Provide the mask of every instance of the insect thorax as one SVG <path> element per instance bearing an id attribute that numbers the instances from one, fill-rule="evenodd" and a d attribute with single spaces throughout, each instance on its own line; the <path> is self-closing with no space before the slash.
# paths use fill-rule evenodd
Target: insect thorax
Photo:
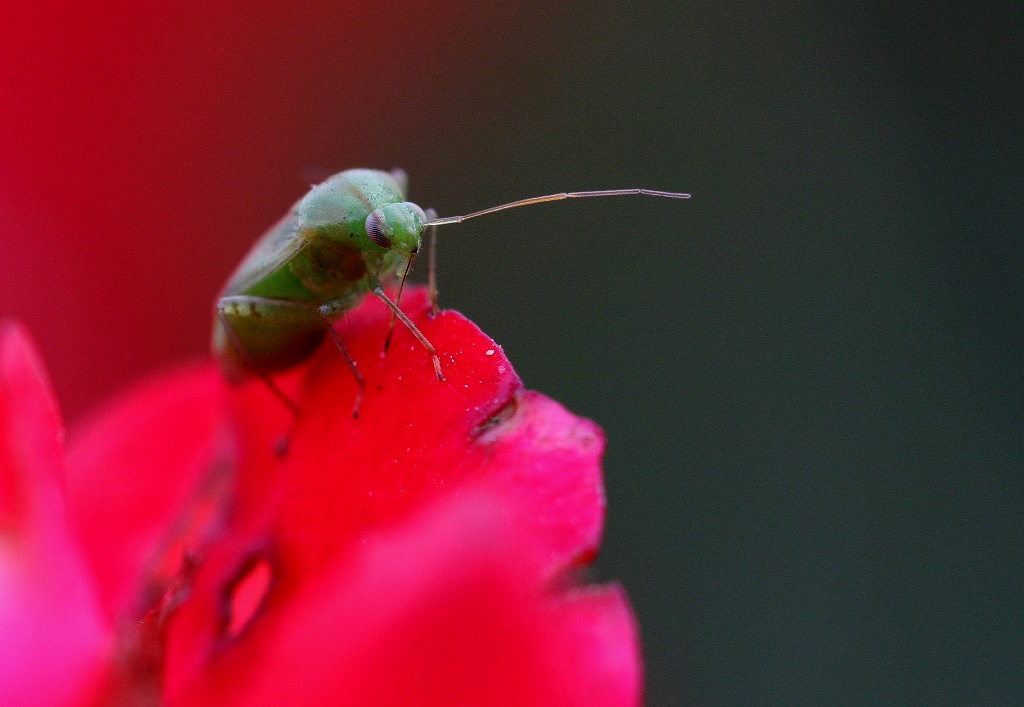
<path id="1" fill-rule="evenodd" d="M 366 291 L 365 282 L 368 272 L 368 266 L 372 269 L 373 262 L 368 262 L 366 255 L 356 244 L 319 237 L 314 234 L 306 234 L 307 244 L 293 257 L 289 265 L 291 272 L 310 292 L 318 294 L 325 298 L 342 296 L 350 290 Z"/>

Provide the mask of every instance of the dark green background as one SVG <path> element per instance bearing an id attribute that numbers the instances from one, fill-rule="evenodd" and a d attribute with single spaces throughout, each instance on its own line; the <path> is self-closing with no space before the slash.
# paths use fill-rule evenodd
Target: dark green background
<path id="1" fill-rule="evenodd" d="M 444 130 L 422 154 L 380 153 L 374 159 L 405 164 L 417 198 L 447 214 L 551 190 L 639 185 L 693 191 L 692 203 L 635 199 L 547 206 L 448 229 L 441 240 L 443 303 L 467 313 L 502 344 L 527 384 L 598 421 L 607 432 L 608 525 L 597 574 L 624 582 L 642 625 L 650 704 L 1004 704 L 1024 701 L 1024 595 L 1022 591 L 1022 352 L 1024 41 L 1019 3 L 987 3 L 952 11 L 930 4 L 903 10 L 864 5 L 645 2 L 589 5 L 514 18 L 515 46 L 481 58 L 465 81 L 453 75 L 427 107 Z"/>
<path id="2" fill-rule="evenodd" d="M 946 4 L 685 2 L 559 3 L 447 0 L 434 10 L 419 3 L 255 2 L 251 12 L 217 4 L 103 2 L 74 10 L 42 1 L 25 50 L 15 50 L 18 101 L 0 106 L 28 136 L 0 135 L 9 153 L 0 154 L 6 277 L 0 283 L 4 311 L 29 323 L 72 423 L 100 397 L 169 362 L 204 355 L 213 296 L 248 247 L 304 191 L 311 173 L 357 166 L 407 169 L 415 200 L 449 215 L 517 198 L 572 189 L 640 186 L 693 192 L 692 202 L 626 198 L 537 206 L 445 229 L 441 249 L 442 303 L 465 312 L 503 345 L 525 382 L 604 426 L 609 521 L 595 576 L 624 583 L 642 627 L 649 704 L 1023 704 L 1024 656 L 1022 433 L 1024 276 L 1024 13 L 1020 2 Z"/>

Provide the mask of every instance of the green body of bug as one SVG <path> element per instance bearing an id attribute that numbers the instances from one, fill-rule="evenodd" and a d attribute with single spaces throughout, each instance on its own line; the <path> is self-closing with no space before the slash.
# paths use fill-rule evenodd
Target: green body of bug
<path id="1" fill-rule="evenodd" d="M 426 216 L 419 206 L 405 201 L 405 174 L 355 168 L 341 173 L 316 186 L 258 241 L 227 283 L 217 303 L 211 347 L 225 374 L 232 380 L 286 369 L 308 357 L 330 329 L 330 318 L 355 306 L 368 291 L 388 301 L 380 282 L 410 261 L 419 249 Z"/>
<path id="2" fill-rule="evenodd" d="M 353 414 L 358 414 L 364 380 L 332 323 L 335 316 L 356 306 L 368 291 L 381 299 L 422 344 L 431 357 L 437 378 L 444 380 L 438 356 L 433 346 L 385 293 L 381 281 L 407 268 L 421 247 L 421 236 L 426 227 L 450 224 L 511 208 L 564 199 L 635 194 L 675 198 L 690 198 L 688 194 L 638 189 L 626 189 L 562 193 L 519 200 L 460 216 L 439 218 L 406 200 L 406 175 L 400 170 L 389 172 L 356 168 L 337 174 L 315 187 L 260 239 L 230 278 L 216 304 L 211 347 L 228 379 L 238 380 L 254 375 L 262 377 L 272 391 L 297 413 L 297 407 L 278 390 L 267 374 L 289 368 L 307 358 L 328 332 L 350 366 L 359 386 Z M 433 263 L 431 259 L 430 290 L 434 300 Z"/>

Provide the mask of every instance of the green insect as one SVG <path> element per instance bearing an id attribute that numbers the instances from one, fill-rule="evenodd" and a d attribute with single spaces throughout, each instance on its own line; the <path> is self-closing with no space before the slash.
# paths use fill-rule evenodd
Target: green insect
<path id="1" fill-rule="evenodd" d="M 636 194 L 673 198 L 689 198 L 688 194 L 639 189 L 625 189 L 562 193 L 519 200 L 461 216 L 438 218 L 435 213 L 406 200 L 407 178 L 402 170 L 387 171 L 352 169 L 340 173 L 313 187 L 290 211 L 259 240 L 227 282 L 216 304 L 211 347 L 226 376 L 235 381 L 258 375 L 296 415 L 299 408 L 277 388 L 268 374 L 290 368 L 308 357 L 328 333 L 351 368 L 358 385 L 353 413 L 357 418 L 365 381 L 333 323 L 338 315 L 355 307 L 368 291 L 380 299 L 402 323 L 426 349 L 439 382 L 445 380 L 436 349 L 399 307 L 401 293 L 410 265 L 420 250 L 424 230 L 511 208 L 561 199 Z M 430 301 L 436 312 L 434 249 L 431 237 L 429 276 Z M 400 274 L 401 280 L 396 301 L 387 296 L 382 283 Z"/>

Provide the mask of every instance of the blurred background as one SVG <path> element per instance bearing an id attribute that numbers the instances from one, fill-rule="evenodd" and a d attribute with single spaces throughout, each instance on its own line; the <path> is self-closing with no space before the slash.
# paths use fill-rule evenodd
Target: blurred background
<path id="1" fill-rule="evenodd" d="M 103 398 L 145 375 L 206 353 L 211 301 L 248 246 L 321 174 L 354 166 L 407 169 L 414 200 L 448 215 L 555 190 L 640 186 L 693 192 L 692 202 L 627 198 L 537 206 L 445 229 L 440 249 L 442 304 L 464 312 L 503 345 L 527 385 L 598 421 L 607 432 L 608 523 L 596 576 L 624 583 L 641 624 L 650 704 L 1018 703 L 1024 700 L 1022 474 L 1024 195 L 1024 12 L 1018 3 L 883 3 L 603 2 L 256 2 L 234 9 L 208 2 L 6 1 L 0 12 L 0 312 L 27 322 L 42 351 L 71 426 Z"/>

